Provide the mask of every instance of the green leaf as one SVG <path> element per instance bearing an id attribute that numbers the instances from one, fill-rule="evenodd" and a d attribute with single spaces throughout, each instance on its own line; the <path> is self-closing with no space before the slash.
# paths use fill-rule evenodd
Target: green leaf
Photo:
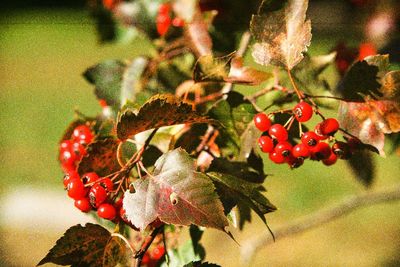
<path id="1" fill-rule="evenodd" d="M 57 241 L 55 245 L 49 252 L 37 265 L 42 265 L 46 263 L 52 263 L 60 265 L 71 265 L 72 267 L 87 266 L 102 266 L 103 262 L 103 254 L 106 246 L 111 236 L 109 231 L 99 225 L 88 223 L 85 226 L 77 225 L 68 229 L 61 238 Z"/>
<path id="2" fill-rule="evenodd" d="M 117 160 L 117 149 L 119 142 L 113 138 L 105 138 L 107 139 L 99 140 L 95 141 L 88 145 L 87 150 L 87 155 L 83 157 L 79 164 L 78 169 L 78 173 L 82 175 L 83 174 L 89 172 L 95 172 L 101 176 L 105 176 L 114 172 L 120 169 L 120 166 Z"/>
<path id="3" fill-rule="evenodd" d="M 161 94 L 151 97 L 137 112 L 129 108 L 120 113 L 119 116 L 117 126 L 117 134 L 119 139 L 124 140 L 136 134 L 150 129 L 179 124 L 192 123 L 204 123 L 213 122 L 213 120 L 199 114 L 192 110 L 192 106 L 178 99 L 172 95 L 166 94 Z"/>
<path id="4" fill-rule="evenodd" d="M 272 1 L 262 1 L 258 15 L 253 15 L 250 24 L 250 29 L 254 37 L 257 41 L 253 47 L 252 54 L 254 61 L 262 65 L 267 65 L 271 64 L 291 69 L 303 59 L 303 52 L 305 52 L 311 41 L 311 24 L 310 20 L 306 20 L 306 12 L 308 5 L 308 0 L 289 0 L 285 7 L 281 9 Z M 270 4 L 274 5 L 270 8 L 266 6 Z"/>
<path id="5" fill-rule="evenodd" d="M 276 208 L 265 196 L 260 193 L 260 191 L 265 189 L 258 184 L 247 182 L 232 175 L 214 172 L 208 172 L 207 175 L 214 181 L 221 186 L 221 190 L 228 192 L 224 195 L 230 195 L 230 201 L 236 201 L 236 203 L 240 202 L 254 210 L 261 219 L 266 224 L 265 214 L 276 210 Z"/>
<path id="6" fill-rule="evenodd" d="M 354 152 L 351 158 L 347 161 L 354 174 L 359 182 L 361 182 L 364 186 L 368 187 L 372 184 L 376 177 L 376 173 L 374 160 L 371 154 L 367 151 L 363 150 L 359 150 L 359 151 Z"/>
<path id="7" fill-rule="evenodd" d="M 189 225 L 193 224 L 206 227 L 210 227 L 222 230 L 229 224 L 224 214 L 222 205 L 215 191 L 215 188 L 211 180 L 204 174 L 195 171 L 195 165 L 193 160 L 183 149 L 176 149 L 166 153 L 156 161 L 154 173 L 147 178 L 138 180 L 133 183 L 136 192 L 132 192 L 127 191 L 124 196 L 123 206 L 126 211 L 127 218 L 138 228 L 143 230 L 152 222 L 158 218 L 162 221 L 168 224 L 183 225 Z"/>
<path id="8" fill-rule="evenodd" d="M 101 99 L 105 100 L 107 104 L 117 110 L 129 101 L 135 102 L 136 98 L 136 94 L 142 90 L 141 85 L 141 77 L 147 65 L 148 61 L 145 57 L 138 57 L 128 63 L 117 60 L 107 60 L 89 68 L 83 74 L 87 81 L 94 85 L 95 85 L 95 93 L 98 99 Z"/>

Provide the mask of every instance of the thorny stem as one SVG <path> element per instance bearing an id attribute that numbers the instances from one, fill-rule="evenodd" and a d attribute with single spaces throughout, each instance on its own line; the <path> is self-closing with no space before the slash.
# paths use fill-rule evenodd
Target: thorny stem
<path id="1" fill-rule="evenodd" d="M 135 267 L 140 267 L 144 255 L 154 240 L 157 235 L 164 229 L 164 225 L 161 226 L 156 228 L 152 231 L 150 235 L 146 237 L 146 238 L 142 244 L 140 250 L 135 253 L 134 258 L 136 258 L 136 260 Z"/>
<path id="2" fill-rule="evenodd" d="M 299 99 L 299 100 L 303 100 L 304 99 L 304 95 L 303 94 L 298 88 L 292 76 L 290 69 L 288 68 L 287 70 L 288 76 L 295 92 Z"/>

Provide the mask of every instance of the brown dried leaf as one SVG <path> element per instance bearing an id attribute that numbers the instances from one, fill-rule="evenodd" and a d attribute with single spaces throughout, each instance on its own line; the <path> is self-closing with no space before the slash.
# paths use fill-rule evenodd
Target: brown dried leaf
<path id="1" fill-rule="evenodd" d="M 150 129 L 179 124 L 192 123 L 204 123 L 213 122 L 213 120 L 199 114 L 193 110 L 191 105 L 178 99 L 174 96 L 169 94 L 159 94 L 152 97 L 136 112 L 133 110 L 128 108 L 119 115 L 117 126 L 117 135 L 119 139 L 124 140 L 136 134 Z"/>
<path id="2" fill-rule="evenodd" d="M 306 20 L 306 12 L 308 5 L 308 0 L 289 0 L 285 8 L 275 11 L 262 13 L 264 4 L 269 1 L 263 1 L 260 8 L 260 12 L 252 17 L 250 25 L 250 29 L 257 42 L 253 47 L 252 55 L 255 61 L 262 65 L 266 65 L 271 64 L 288 68 L 290 70 L 303 59 L 303 52 L 307 51 L 307 47 L 311 44 L 311 24 L 310 20 Z"/>
<path id="3" fill-rule="evenodd" d="M 231 65 L 228 77 L 224 79 L 226 82 L 242 84 L 253 85 L 257 85 L 274 76 L 270 73 L 258 70 L 248 66 L 243 66 L 243 57 L 236 57 L 231 60 Z"/>
<path id="4" fill-rule="evenodd" d="M 210 36 L 208 31 L 209 25 L 204 19 L 202 13 L 197 8 L 192 17 L 192 20 L 186 24 L 185 31 L 185 36 L 188 40 L 190 42 L 190 46 L 197 57 L 208 55 L 212 54 L 212 40 Z"/>
<path id="5" fill-rule="evenodd" d="M 120 169 L 117 159 L 117 149 L 119 142 L 111 137 L 106 139 L 96 141 L 88 145 L 87 150 L 87 155 L 83 157 L 79 164 L 78 169 L 79 174 L 83 174 L 89 172 L 95 172 L 101 176 L 105 176 L 116 171 Z"/>
<path id="6" fill-rule="evenodd" d="M 382 86 L 380 90 L 380 91 L 386 99 L 394 99 L 398 101 L 400 101 L 400 71 L 390 71 L 384 75 L 381 82 Z"/>

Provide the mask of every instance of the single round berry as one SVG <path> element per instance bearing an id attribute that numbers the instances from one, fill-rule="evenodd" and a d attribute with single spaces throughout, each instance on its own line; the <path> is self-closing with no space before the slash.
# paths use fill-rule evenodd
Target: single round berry
<path id="1" fill-rule="evenodd" d="M 77 158 L 74 152 L 70 149 L 66 150 L 64 150 L 60 151 L 60 155 L 59 159 L 63 167 L 65 166 L 68 169 L 75 166 L 75 161 L 76 163 Z"/>
<path id="2" fill-rule="evenodd" d="M 327 118 L 329 119 L 325 119 L 320 125 L 320 133 L 323 135 L 327 135 L 331 136 L 335 134 L 338 131 L 339 127 L 339 123 L 336 119 L 332 118 Z"/>
<path id="3" fill-rule="evenodd" d="M 318 140 L 324 140 L 328 138 L 330 136 L 326 135 L 323 135 L 321 132 L 321 124 L 323 123 L 318 123 L 315 127 L 314 131 L 317 136 Z"/>
<path id="4" fill-rule="evenodd" d="M 158 32 L 160 36 L 164 36 L 168 31 L 170 27 L 172 22 L 170 17 L 169 14 L 159 14 L 156 19 L 156 24 L 157 32 Z"/>
<path id="5" fill-rule="evenodd" d="M 186 22 L 182 19 L 178 17 L 175 17 L 172 21 L 172 25 L 175 27 L 183 27 L 185 23 Z"/>
<path id="6" fill-rule="evenodd" d="M 351 156 L 351 150 L 349 144 L 345 143 L 346 142 L 337 141 L 332 145 L 332 149 L 333 153 L 337 155 L 338 158 L 343 159 L 349 159 Z"/>
<path id="7" fill-rule="evenodd" d="M 286 129 L 280 124 L 274 124 L 269 128 L 268 132 L 271 137 L 279 141 L 286 141 L 288 138 L 288 133 Z"/>
<path id="8" fill-rule="evenodd" d="M 72 137 L 74 141 L 79 142 L 83 144 L 88 144 L 92 142 L 94 136 L 89 127 L 85 125 L 79 125 L 81 126 L 77 126 L 73 131 Z"/>
<path id="9" fill-rule="evenodd" d="M 97 173 L 93 172 L 88 172 L 90 173 L 86 173 L 82 175 L 82 181 L 85 185 L 89 184 L 89 185 L 95 182 L 99 179 L 99 175 L 98 177 Z"/>
<path id="10" fill-rule="evenodd" d="M 274 151 L 280 155 L 284 156 L 282 157 L 287 157 L 291 154 L 292 146 L 289 142 L 285 141 L 280 141 L 282 142 L 278 142 L 274 149 Z"/>
<path id="11" fill-rule="evenodd" d="M 116 216 L 116 211 L 113 205 L 112 205 L 108 203 L 102 203 L 98 208 L 97 213 L 100 218 L 108 219 L 109 220 L 113 220 Z"/>
<path id="12" fill-rule="evenodd" d="M 273 140 L 268 136 L 261 136 L 260 138 L 259 136 L 258 142 L 260 149 L 265 153 L 269 153 L 273 151 L 274 147 Z"/>
<path id="13" fill-rule="evenodd" d="M 330 155 L 327 159 L 323 159 L 322 161 L 324 165 L 329 166 L 335 164 L 337 160 L 337 155 L 334 153 L 332 151 Z"/>
<path id="14" fill-rule="evenodd" d="M 265 113 L 260 113 L 256 115 L 255 115 L 253 120 L 254 120 L 255 125 L 260 131 L 264 132 L 268 131 L 271 126 L 271 121 Z"/>
<path id="15" fill-rule="evenodd" d="M 285 157 L 281 155 L 274 151 L 270 153 L 269 154 L 269 159 L 273 162 L 277 164 L 281 164 L 285 162 Z"/>
<path id="16" fill-rule="evenodd" d="M 169 13 L 171 9 L 171 5 L 168 3 L 162 3 L 161 5 L 160 3 L 158 10 L 158 14 L 162 14 L 165 15 L 169 14 Z"/>
<path id="17" fill-rule="evenodd" d="M 88 198 L 83 198 L 79 199 L 76 199 L 74 203 L 75 207 L 77 208 L 83 212 L 89 212 L 92 208 L 91 206 Z"/>
<path id="18" fill-rule="evenodd" d="M 90 190 L 89 193 L 89 200 L 91 205 L 95 208 L 99 207 L 107 198 L 107 192 L 105 188 L 99 184 L 94 184 Z"/>
<path id="19" fill-rule="evenodd" d="M 113 190 L 114 185 L 110 178 L 105 178 L 98 180 L 98 183 L 102 186 L 109 192 Z"/>
<path id="20" fill-rule="evenodd" d="M 150 252 L 150 258 L 157 261 L 161 259 L 164 255 L 165 254 L 165 250 L 164 246 L 160 245 L 159 245 Z"/>
<path id="21" fill-rule="evenodd" d="M 301 166 L 304 162 L 304 159 L 300 157 L 298 158 L 295 157 L 291 155 L 292 156 L 287 157 L 287 160 L 286 161 L 290 167 L 290 168 L 294 169 L 292 168 L 297 168 Z"/>
<path id="22" fill-rule="evenodd" d="M 323 160 L 329 158 L 331 154 L 331 150 L 330 145 L 324 142 L 319 142 L 315 147 L 311 149 L 311 159 L 318 160 Z"/>
<path id="23" fill-rule="evenodd" d="M 302 101 L 296 105 L 293 110 L 293 112 L 297 121 L 302 122 L 306 122 L 311 119 L 311 118 L 313 114 L 313 109 L 311 105 L 306 102 Z"/>
<path id="24" fill-rule="evenodd" d="M 73 142 L 70 140 L 65 140 L 61 142 L 60 145 L 60 152 L 63 151 L 67 150 L 71 150 L 73 146 Z"/>
<path id="25" fill-rule="evenodd" d="M 146 252 L 143 256 L 142 258 L 142 262 L 140 262 L 144 265 L 146 265 L 146 266 L 150 264 L 151 260 L 149 254 L 149 253 L 147 250 Z"/>
<path id="26" fill-rule="evenodd" d="M 310 131 L 303 133 L 303 135 L 301 137 L 301 141 L 302 143 L 310 148 L 315 147 L 319 142 L 319 141 L 318 137 L 316 133 L 311 131 Z"/>
<path id="27" fill-rule="evenodd" d="M 84 186 L 83 182 L 79 179 L 71 179 L 67 185 L 68 196 L 76 200 L 76 199 L 80 199 L 85 197 L 87 193 L 87 189 Z"/>
<path id="28" fill-rule="evenodd" d="M 292 148 L 292 155 L 297 158 L 306 158 L 310 156 L 310 151 L 307 145 L 303 144 L 304 143 L 300 143 L 296 145 Z"/>
<path id="29" fill-rule="evenodd" d="M 65 188 L 66 188 L 70 180 L 71 181 L 73 179 L 80 179 L 79 175 L 76 170 L 68 170 L 70 171 L 66 171 L 64 176 L 63 179 L 63 183 Z"/>

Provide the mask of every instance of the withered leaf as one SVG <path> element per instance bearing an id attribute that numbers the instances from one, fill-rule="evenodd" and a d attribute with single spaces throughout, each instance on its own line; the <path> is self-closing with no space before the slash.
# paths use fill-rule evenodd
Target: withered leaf
<path id="1" fill-rule="evenodd" d="M 241 84 L 253 85 L 257 85 L 272 77 L 272 74 L 264 71 L 258 70 L 254 68 L 247 66 L 243 66 L 243 57 L 234 57 L 231 61 L 231 65 L 230 70 L 228 76 L 225 80 L 227 82 Z"/>
<path id="2" fill-rule="evenodd" d="M 103 263 L 102 267 L 113 267 L 118 266 L 133 267 L 135 263 L 133 252 L 125 240 L 121 239 L 118 235 L 112 235 L 108 241 L 104 249 Z"/>
<path id="3" fill-rule="evenodd" d="M 186 23 L 185 32 L 185 37 L 189 40 L 190 46 L 193 51 L 196 55 L 198 57 L 206 55 L 212 54 L 212 40 L 210 36 L 208 31 L 209 25 L 204 18 L 203 15 L 198 8 L 194 12 L 193 10 L 192 20 Z"/>
<path id="4" fill-rule="evenodd" d="M 137 111 L 129 108 L 124 110 L 119 116 L 117 126 L 117 135 L 119 139 L 124 140 L 136 134 L 150 129 L 179 124 L 192 123 L 204 123 L 213 122 L 213 120 L 199 114 L 193 110 L 191 105 L 178 99 L 174 96 L 169 94 L 159 94 L 152 97 Z"/>
<path id="5" fill-rule="evenodd" d="M 306 12 L 308 5 L 308 0 L 289 0 L 285 7 L 277 10 L 268 8 L 263 5 L 269 5 L 271 1 L 262 1 L 258 15 L 253 15 L 250 24 L 250 29 L 257 42 L 254 44 L 252 54 L 254 61 L 262 65 L 267 65 L 271 64 L 291 69 L 303 59 L 303 52 L 305 52 L 311 41 L 311 24 L 310 20 L 306 20 Z"/>
<path id="6" fill-rule="evenodd" d="M 143 179 L 136 180 L 133 184 L 135 190 L 134 194 L 128 191 L 124 194 L 123 206 L 126 211 L 127 218 L 139 229 L 143 230 L 152 222 L 158 218 L 162 221 L 168 224 L 183 225 L 189 225 L 194 224 L 199 226 L 210 227 L 222 230 L 228 225 L 228 220 L 224 214 L 223 207 L 212 182 L 205 174 L 195 171 L 195 164 L 185 150 L 179 148 L 168 152 L 159 158 L 155 164 L 155 169 L 152 175 Z"/>
<path id="7" fill-rule="evenodd" d="M 400 100 L 400 71 L 390 71 L 383 76 L 381 84 L 382 84 L 380 91 L 383 95 L 383 97 L 387 99 L 391 99 L 395 100 L 399 102 Z"/>
<path id="8" fill-rule="evenodd" d="M 84 226 L 78 225 L 73 226 L 66 231 L 63 236 L 57 241 L 55 245 L 48 253 L 37 265 L 42 265 L 46 263 L 54 263 L 60 265 L 85 266 L 103 266 L 103 256 L 104 250 L 111 236 L 109 231 L 99 225 L 88 223 Z"/>
<path id="9" fill-rule="evenodd" d="M 79 174 L 83 174 L 89 172 L 96 172 L 99 176 L 104 176 L 114 172 L 120 169 L 120 166 L 117 160 L 117 148 L 119 143 L 117 139 L 111 138 L 107 138 L 102 140 L 98 140 L 88 145 L 87 150 L 87 155 L 83 157 L 79 164 L 78 169 Z"/>

